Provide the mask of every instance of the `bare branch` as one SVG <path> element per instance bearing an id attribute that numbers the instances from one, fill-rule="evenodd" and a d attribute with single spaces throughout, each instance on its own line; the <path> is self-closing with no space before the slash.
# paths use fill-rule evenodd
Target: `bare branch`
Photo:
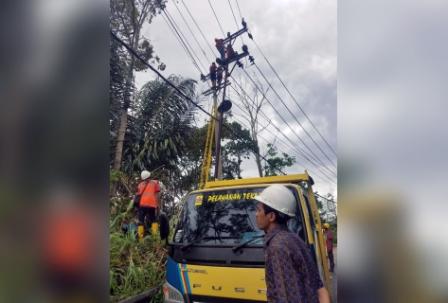
<path id="1" fill-rule="evenodd" d="M 269 123 L 260 130 L 256 132 L 259 133 L 265 130 L 271 123 L 271 121 L 268 121 L 268 122 Z"/>

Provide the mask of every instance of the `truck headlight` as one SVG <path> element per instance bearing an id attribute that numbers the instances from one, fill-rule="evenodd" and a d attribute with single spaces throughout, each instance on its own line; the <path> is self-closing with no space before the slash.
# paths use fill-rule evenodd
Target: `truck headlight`
<path id="1" fill-rule="evenodd" d="M 164 300 L 165 303 L 184 303 L 184 300 L 182 294 L 174 287 L 167 282 L 165 282 L 163 286 Z"/>

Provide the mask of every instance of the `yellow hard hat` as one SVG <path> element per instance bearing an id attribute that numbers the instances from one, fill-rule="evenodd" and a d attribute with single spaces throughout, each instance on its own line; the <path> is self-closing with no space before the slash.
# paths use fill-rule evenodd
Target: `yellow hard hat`
<path id="1" fill-rule="evenodd" d="M 323 226 L 324 229 L 328 229 L 330 226 L 330 224 L 328 223 L 324 223 Z"/>

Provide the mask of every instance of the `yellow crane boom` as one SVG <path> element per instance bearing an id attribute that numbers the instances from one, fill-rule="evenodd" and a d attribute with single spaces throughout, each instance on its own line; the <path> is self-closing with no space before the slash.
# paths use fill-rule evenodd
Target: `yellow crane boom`
<path id="1" fill-rule="evenodd" d="M 213 117 L 215 117 L 216 117 L 216 108 L 214 105 L 213 112 L 213 116 L 208 124 L 207 135 L 204 148 L 203 160 L 202 165 L 199 183 L 199 189 L 203 189 L 208 180 L 211 165 L 212 157 L 212 151 L 213 143 L 215 128 L 216 121 Z"/>

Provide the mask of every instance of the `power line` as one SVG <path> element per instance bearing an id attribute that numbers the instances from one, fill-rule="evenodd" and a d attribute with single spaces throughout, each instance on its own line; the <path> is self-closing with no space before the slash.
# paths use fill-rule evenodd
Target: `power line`
<path id="1" fill-rule="evenodd" d="M 263 140 L 266 144 L 269 144 L 271 142 L 263 136 L 259 134 L 256 136 Z M 287 148 L 288 148 L 288 145 L 282 140 L 277 137 L 275 140 L 277 140 L 281 143 Z M 326 181 L 333 182 L 332 180 L 328 179 L 321 178 L 320 176 L 316 174 L 315 177 L 321 179 L 322 181 Z M 240 121 L 242 120 L 237 119 L 234 117 L 232 117 L 235 121 L 244 126 L 245 126 L 244 122 Z M 278 148 L 276 149 L 281 153 L 285 154 L 285 153 L 282 149 Z M 299 164 L 300 163 L 295 163 L 298 165 L 304 168 L 305 170 L 305 167 L 304 166 Z M 277 135 L 270 131 L 269 132 L 269 133 L 275 136 Z M 241 107 L 240 107 L 235 103 L 236 106 L 241 109 Z M 264 159 L 263 159 L 263 160 L 267 161 Z M 311 169 L 310 171 L 312 172 Z"/>
<path id="2" fill-rule="evenodd" d="M 314 156 L 315 156 L 311 149 L 308 146 L 298 134 L 296 133 L 290 125 L 283 117 L 278 111 L 276 108 L 268 98 L 265 98 L 277 114 L 282 120 L 290 129 L 302 143 L 307 149 L 311 151 Z M 258 85 L 247 72 L 243 68 L 243 70 L 246 75 L 251 81 L 257 89 L 259 92 L 263 93 L 259 87 Z M 333 172 L 326 167 L 323 163 L 321 163 L 322 167 L 328 171 L 332 174 L 334 174 L 334 172 Z M 313 163 L 317 166 L 316 164 L 307 157 L 307 160 Z M 312 156 L 308 155 L 310 158 L 314 158 Z M 319 162 L 320 158 L 319 160 L 313 159 Z"/>
<path id="3" fill-rule="evenodd" d="M 254 39 L 252 39 L 253 42 L 257 48 L 276 76 L 289 95 L 305 117 L 310 123 L 315 130 L 323 141 L 324 141 L 328 148 L 332 151 L 334 155 L 337 155 L 337 153 L 323 136 L 321 133 L 300 105 L 299 103 L 287 87 L 284 82 L 280 77 L 279 75 L 264 53 Z M 239 4 L 238 7 L 239 9 Z"/>
<path id="4" fill-rule="evenodd" d="M 307 161 L 316 167 L 316 168 L 322 175 L 326 177 L 328 182 L 334 183 L 333 179 L 324 172 L 317 164 L 312 161 L 305 155 L 304 151 L 300 150 L 300 148 L 294 144 L 289 137 L 284 134 L 275 124 L 271 124 L 277 131 L 279 133 L 285 138 L 298 153 L 300 155 Z M 239 83 L 232 77 L 231 77 L 235 82 L 244 94 L 253 102 L 252 98 L 248 95 Z M 260 112 L 264 114 L 262 115 L 266 118 L 265 119 L 269 121 L 269 119 L 261 110 Z M 237 90 L 232 86 L 230 87 L 241 96 Z M 278 134 L 274 134 L 271 132 L 269 132 L 275 136 L 278 136 Z"/>
<path id="5" fill-rule="evenodd" d="M 181 44 L 182 47 L 190 54 L 191 54 L 191 52 L 195 53 L 194 52 L 192 49 L 190 53 L 190 51 L 185 43 L 184 44 L 182 40 L 180 37 L 179 33 L 182 34 L 183 37 L 185 37 L 182 33 L 182 32 L 178 27 L 175 34 L 173 30 L 172 32 L 176 37 Z M 194 58 L 190 55 L 190 56 L 197 67 L 197 64 Z M 174 19 L 171 16 L 172 22 L 173 23 L 175 23 Z M 207 81 L 207 84 L 209 88 L 211 87 L 209 83 Z M 199 68 L 198 70 L 201 75 L 202 73 L 202 72 Z M 179 12 L 182 18 L 183 16 L 182 14 L 179 10 Z M 204 53 L 204 55 L 207 61 L 207 58 Z M 186 20 L 183 17 L 184 21 Z M 191 46 L 189 43 L 188 46 L 189 44 L 191 48 Z"/>
<path id="6" fill-rule="evenodd" d="M 185 3 L 184 0 L 181 0 L 184 7 L 186 8 L 187 12 L 194 23 L 196 27 L 200 33 L 202 37 L 206 43 L 210 50 L 213 55 L 214 56 L 215 56 L 215 52 L 214 51 L 210 46 L 208 41 L 195 19 L 191 13 L 188 7 Z"/>
<path id="7" fill-rule="evenodd" d="M 177 10 L 184 22 L 193 38 L 200 49 L 202 53 L 206 59 L 208 62 L 209 60 L 207 56 L 207 55 L 197 39 L 188 23 L 183 15 L 180 10 L 176 2 L 177 1 L 173 1 L 174 4 Z"/>
<path id="8" fill-rule="evenodd" d="M 266 82 L 271 88 L 276 95 L 284 106 L 294 119 L 299 125 L 307 135 L 321 152 L 330 162 L 332 164 L 333 164 L 331 159 L 328 156 L 321 148 L 309 133 L 300 122 L 281 97 L 273 87 L 271 83 L 269 81 L 256 63 L 255 62 L 255 66 Z M 310 151 L 311 153 L 311 149 L 308 148 Z"/>
<path id="9" fill-rule="evenodd" d="M 239 29 L 239 25 L 236 18 L 234 11 L 231 4 L 230 0 L 228 0 L 228 3 L 232 14 L 236 25 L 237 30 Z M 243 45 L 245 44 L 244 40 L 242 35 L 239 37 Z M 246 56 L 245 59 L 246 65 L 248 62 L 248 60 Z"/>
<path id="10" fill-rule="evenodd" d="M 274 68 L 262 51 L 260 47 L 258 45 L 254 39 L 253 41 L 259 51 L 262 55 L 277 77 L 290 96 L 295 102 L 295 103 L 301 111 L 303 114 L 313 127 L 332 152 L 336 155 L 337 155 L 337 153 L 323 136 L 315 125 L 305 112 L 296 99 L 287 87 Z"/>
<path id="11" fill-rule="evenodd" d="M 191 49 L 191 54 L 192 52 L 204 70 L 207 70 L 207 68 L 205 68 L 202 62 L 193 50 L 193 49 L 186 38 L 180 30 L 177 24 L 171 16 L 168 11 L 164 10 L 163 12 L 165 13 L 168 19 L 174 28 L 179 37 L 182 36 L 184 41 L 187 46 L 188 44 L 187 48 Z"/>
<path id="12" fill-rule="evenodd" d="M 197 23 L 194 19 L 194 18 L 191 14 L 191 13 L 188 8 L 187 6 L 186 8 L 188 12 L 189 12 L 190 16 L 195 24 L 198 28 L 202 34 L 203 36 L 202 30 L 201 32 L 200 28 Z M 183 17 L 184 22 L 186 22 L 185 18 L 183 16 L 179 10 L 179 14 L 180 12 L 182 19 Z M 216 14 L 215 13 L 215 18 L 217 18 Z M 184 4 L 183 2 L 184 6 L 186 6 L 185 3 Z M 198 44 L 197 38 L 196 41 Z M 186 39 L 184 35 L 185 41 Z M 218 18 L 217 21 L 219 22 Z M 208 42 L 207 45 L 209 46 Z M 209 4 L 211 4 L 210 1 Z M 232 12 L 233 14 L 233 9 Z M 202 37 L 205 38 L 204 36 Z M 316 154 L 315 156 L 317 157 Z M 203 39 L 205 40 L 207 39 Z M 324 168 L 326 168 L 325 166 Z M 234 17 L 235 19 L 235 16 Z M 172 20 L 172 17 L 171 18 Z M 236 19 L 235 20 L 236 22 Z M 191 31 L 191 28 L 190 29 Z M 191 46 L 190 47 L 191 49 Z"/>
<path id="13" fill-rule="evenodd" d="M 228 0 L 228 3 L 234 19 L 236 26 L 237 30 L 239 27 L 239 23 L 238 25 L 237 19 L 235 15 L 234 11 L 231 4 L 230 0 Z M 241 41 L 244 45 L 245 44 L 243 36 L 240 36 Z M 246 64 L 247 62 L 247 57 L 246 59 Z M 242 18 L 241 19 L 242 21 Z"/>
<path id="14" fill-rule="evenodd" d="M 232 13 L 235 23 L 237 26 L 238 29 L 238 23 L 235 15 L 231 4 L 230 1 L 231 0 L 228 0 L 228 3 Z"/>
<path id="15" fill-rule="evenodd" d="M 287 122 L 286 122 L 278 111 L 277 111 L 269 100 L 250 76 L 248 76 L 250 79 L 255 85 L 258 91 L 260 91 L 263 96 L 273 108 L 280 117 L 285 124 L 289 126 L 292 132 L 294 132 Z M 309 159 L 304 151 L 299 151 L 300 154 L 308 161 L 312 164 L 318 167 L 316 163 L 315 163 Z M 240 84 L 238 82 L 232 75 L 231 77 L 234 81 L 244 93 L 247 97 L 248 95 L 244 90 Z M 268 121 L 271 120 L 264 112 L 260 110 L 260 114 L 262 114 Z M 295 144 L 291 142 L 289 138 L 287 138 L 291 143 L 294 147 L 296 145 Z M 299 139 L 300 140 L 302 139 L 296 134 L 295 134 Z M 324 165 L 323 168 L 324 168 L 328 170 Z M 277 127 L 277 131 L 281 131 L 278 129 Z M 282 132 L 280 133 L 285 136 Z M 253 102 L 251 98 L 249 99 Z M 275 124 L 273 126 L 276 128 Z M 236 89 L 232 87 L 234 90 Z M 332 173 L 331 170 L 330 173 Z"/>
<path id="16" fill-rule="evenodd" d="M 184 98 L 212 119 L 219 121 L 217 117 L 214 116 L 201 107 L 198 103 L 194 101 L 188 96 L 183 93 L 178 87 L 165 77 L 155 68 L 139 55 L 134 49 L 129 46 L 123 41 L 115 34 L 111 31 L 112 37 L 130 52 L 130 54 L 134 56 L 138 59 L 155 73 L 165 82 L 171 87 L 175 90 Z M 239 137 L 234 131 L 231 127 L 224 125 L 227 129 L 235 135 L 235 137 Z M 265 157 L 257 153 L 263 160 L 267 161 Z M 276 169 L 283 174 L 287 174 L 280 169 Z"/>
<path id="17" fill-rule="evenodd" d="M 222 35 L 225 36 L 225 33 L 222 26 L 220 22 L 212 5 L 210 1 L 211 0 L 208 0 L 209 5 L 212 11 L 219 26 L 221 31 Z"/>
<path id="18" fill-rule="evenodd" d="M 181 12 L 180 11 L 178 12 L 182 15 L 181 16 L 184 20 L 185 22 L 185 19 L 183 17 Z M 189 17 L 192 17 L 194 19 L 192 15 Z M 249 119 L 248 121 L 250 122 Z M 172 17 L 171 16 L 171 18 L 172 18 Z M 173 19 L 173 21 L 174 21 L 174 20 Z M 179 31 L 180 33 L 180 30 Z"/>
<path id="19" fill-rule="evenodd" d="M 237 8 L 241 19 L 242 19 L 242 15 L 241 10 L 239 5 L 238 0 L 235 0 L 236 4 L 237 4 Z"/>
<path id="20" fill-rule="evenodd" d="M 284 141 L 278 137 L 278 133 L 276 134 L 267 128 L 268 125 L 265 126 L 261 125 L 262 128 L 267 131 L 272 135 L 286 147 L 289 148 L 296 149 L 296 147 L 292 143 L 289 145 Z M 257 136 L 264 140 L 267 144 L 269 141 L 259 133 L 258 132 Z M 289 140 L 280 130 L 279 128 L 274 125 L 273 125 L 276 130 L 282 134 L 285 138 Z M 239 98 L 243 98 L 239 92 L 232 86 L 230 87 L 241 97 Z M 325 174 L 321 174 L 328 179 L 325 180 L 331 183 L 333 183 L 332 179 L 328 178 Z M 238 108 L 244 112 L 244 110 L 236 103 L 234 103 Z M 306 160 L 303 156 L 300 151 L 294 150 L 298 152 L 301 157 Z M 247 118 L 246 119 L 250 124 L 250 122 L 247 117 L 243 116 L 243 118 Z M 285 152 L 279 149 L 280 152 L 285 153 Z M 304 167 L 303 164 L 302 167 Z"/>
<path id="21" fill-rule="evenodd" d="M 193 64 L 199 72 L 200 73 L 202 73 L 201 69 L 197 63 L 193 56 L 182 40 L 180 36 L 181 35 L 178 35 L 168 21 L 167 16 L 166 18 L 164 14 L 161 14 L 162 17 L 167 24 L 169 28 L 180 43 L 184 50 L 191 59 Z"/>
<path id="22" fill-rule="evenodd" d="M 336 151 L 333 148 L 323 136 L 321 133 L 300 105 L 296 98 L 293 95 L 287 87 L 284 82 L 281 78 L 278 73 L 273 66 L 259 46 L 255 39 L 252 39 L 252 40 L 256 47 L 270 67 L 289 95 L 305 117 L 309 122 L 314 129 L 332 152 L 335 155 L 337 155 Z M 235 0 L 241 19 L 242 15 L 238 0 Z"/>
<path id="23" fill-rule="evenodd" d="M 293 129 L 289 123 L 288 123 L 274 106 L 268 98 L 265 98 L 277 114 L 283 121 L 291 130 L 302 143 L 310 153 L 308 156 L 318 162 L 326 169 L 332 174 L 335 174 L 332 170 L 327 167 L 322 161 L 305 142 Z M 245 72 L 247 77 L 252 81 L 258 89 L 258 85 L 246 71 L 243 72 Z M 271 89 L 275 91 L 272 86 L 266 78 L 265 79 L 266 83 L 267 82 Z M 290 109 L 282 102 L 285 107 L 286 107 L 288 111 Z M 295 118 L 291 111 L 288 112 Z M 277 94 L 276 94 L 279 99 L 281 97 Z M 299 122 L 299 124 L 302 128 L 303 129 L 302 125 Z M 296 118 L 296 122 L 298 122 Z"/>
<path id="24" fill-rule="evenodd" d="M 264 74 L 261 73 L 264 78 L 267 82 L 268 84 L 274 91 L 281 101 L 282 103 L 287 109 L 298 123 L 299 125 L 311 139 L 316 145 L 324 154 L 324 156 L 326 156 L 332 165 L 331 159 L 323 152 L 323 150 L 317 144 L 314 139 L 313 139 L 302 125 L 292 113 L 285 103 L 283 101 L 269 82 L 265 77 Z M 297 136 L 299 139 L 305 146 L 315 158 L 316 161 L 320 162 L 320 164 L 328 170 L 332 174 L 336 174 L 332 170 L 326 167 L 326 166 L 314 152 L 305 143 L 301 138 Z M 212 6 L 210 1 L 208 1 L 210 6 L 219 25 L 220 25 L 220 22 Z M 229 1 L 229 4 L 232 11 L 232 13 L 235 19 L 236 19 L 231 6 Z M 258 69 L 260 73 L 262 71 L 260 70 L 257 65 L 257 69 Z M 246 70 L 245 73 L 247 74 Z M 270 102 L 269 103 L 272 105 Z"/>
<path id="25" fill-rule="evenodd" d="M 315 163 L 308 158 L 304 152 L 304 151 L 299 148 L 295 143 L 291 141 L 291 139 L 284 134 L 275 124 L 271 125 L 276 129 L 278 133 L 282 134 L 282 135 L 291 145 L 305 160 L 309 162 L 313 165 L 331 182 L 333 182 L 331 177 L 330 177 Z M 232 78 L 244 94 L 248 98 L 253 102 L 254 102 L 252 98 L 251 98 L 240 84 L 232 77 Z M 265 112 L 260 111 L 267 121 L 270 121 L 271 119 L 267 117 L 267 115 L 263 113 Z M 241 96 L 237 90 L 232 86 L 231 87 Z M 274 136 L 278 136 L 278 134 L 274 134 Z M 267 101 L 269 102 L 268 98 Z"/>
<path id="26" fill-rule="evenodd" d="M 175 85 L 169 80 L 162 75 L 158 70 L 151 65 L 144 59 L 133 49 L 124 42 L 115 34 L 111 31 L 111 33 L 112 37 L 124 47 L 135 57 L 140 60 L 140 61 L 154 72 L 163 80 L 170 86 L 174 89 L 183 97 L 193 104 L 196 107 L 204 113 L 214 119 L 217 120 L 217 118 L 213 116 L 204 109 L 201 106 L 186 95 Z"/>
<path id="27" fill-rule="evenodd" d="M 237 119 L 234 117 L 232 117 L 234 121 L 235 121 L 242 125 L 242 126 L 246 126 L 247 127 L 241 120 Z M 269 140 L 264 137 L 260 135 L 257 136 L 262 139 L 263 139 L 266 144 L 269 144 L 270 143 Z M 279 152 L 284 153 L 286 153 L 283 150 L 279 149 L 278 150 Z M 299 166 L 301 166 L 305 169 L 306 168 L 301 165 Z M 298 162 L 297 165 L 299 165 Z"/>

